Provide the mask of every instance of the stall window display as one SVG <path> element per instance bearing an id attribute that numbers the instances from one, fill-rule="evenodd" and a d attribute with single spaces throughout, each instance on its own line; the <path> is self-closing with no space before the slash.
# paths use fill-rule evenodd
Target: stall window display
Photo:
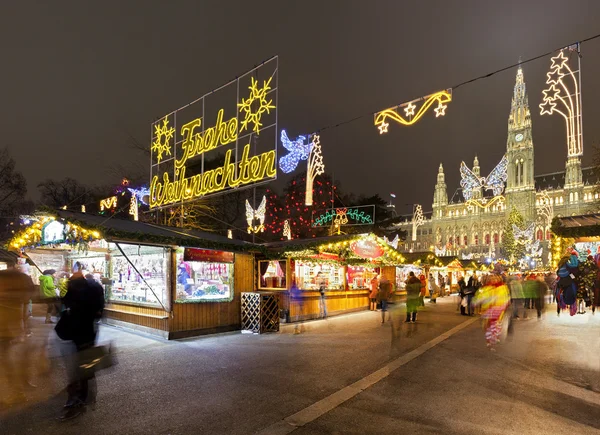
<path id="1" fill-rule="evenodd" d="M 282 260 L 280 261 L 274 260 L 270 261 L 264 260 L 266 261 L 259 261 L 260 288 L 269 289 L 286 289 L 286 261 Z"/>
<path id="2" fill-rule="evenodd" d="M 212 251 L 206 255 L 201 255 L 197 252 L 210 252 L 206 250 L 193 250 L 197 255 L 184 255 L 192 249 L 181 249 L 177 250 L 177 303 L 192 302 L 225 302 L 233 300 L 234 284 L 234 272 L 233 253 L 220 253 L 229 255 L 219 255 L 220 251 Z M 222 261 L 207 261 L 212 259 L 219 259 Z"/>
<path id="3" fill-rule="evenodd" d="M 344 267 L 337 264 L 321 263 L 323 264 L 314 264 L 297 262 L 295 266 L 296 279 L 298 288 L 308 290 L 317 290 L 319 286 L 317 275 L 320 271 L 325 282 L 327 288 L 331 290 L 344 290 Z"/>
<path id="4" fill-rule="evenodd" d="M 406 286 L 406 281 L 408 280 L 410 272 L 414 272 L 415 276 L 419 277 L 420 275 L 424 273 L 423 269 L 411 265 L 407 265 L 409 266 L 396 267 L 396 285 L 398 290 L 404 290 Z"/>
<path id="5" fill-rule="evenodd" d="M 169 268 L 169 249 L 163 247 L 123 244 L 119 244 L 127 257 L 122 254 L 115 244 L 110 243 L 112 285 L 108 294 L 108 299 L 117 302 L 132 302 L 155 305 L 165 304 L 168 298 Z"/>
<path id="6" fill-rule="evenodd" d="M 375 276 L 377 276 L 379 272 L 377 269 L 369 267 L 357 266 L 348 266 L 348 285 L 349 289 L 362 289 L 369 288 L 371 279 Z"/>

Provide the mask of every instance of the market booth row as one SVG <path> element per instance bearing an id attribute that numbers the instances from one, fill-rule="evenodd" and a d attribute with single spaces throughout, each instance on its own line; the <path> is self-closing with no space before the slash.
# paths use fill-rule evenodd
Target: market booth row
<path id="1" fill-rule="evenodd" d="M 258 290 L 266 292 L 271 292 L 277 296 L 283 317 L 289 322 L 319 318 L 319 287 L 324 284 L 328 316 L 368 309 L 371 280 L 378 275 L 385 276 L 392 284 L 396 283 L 396 265 L 402 264 L 405 260 L 404 256 L 381 239 L 371 233 L 362 235 L 335 236 L 308 240 L 295 240 L 268 244 L 269 253 L 266 259 L 257 257 Z"/>
<path id="2" fill-rule="evenodd" d="M 559 261 L 566 253 L 567 248 L 574 247 L 582 260 L 589 255 L 595 256 L 600 253 L 600 214 L 588 214 L 568 217 L 554 218 L 551 229 L 553 235 L 551 252 L 552 258 L 552 266 L 555 271 Z"/>
<path id="3" fill-rule="evenodd" d="M 29 258 L 35 266 L 30 269 L 34 284 L 38 282 L 39 274 L 46 269 L 55 269 L 59 278 L 67 276 L 75 262 L 80 262 L 88 273 L 104 286 L 106 300 L 105 319 L 107 323 L 136 329 L 170 339 L 240 329 L 240 293 L 254 290 L 254 264 L 252 251 L 257 247 L 248 243 L 208 233 L 60 210 L 33 218 L 28 226 L 11 240 L 9 248 Z"/>

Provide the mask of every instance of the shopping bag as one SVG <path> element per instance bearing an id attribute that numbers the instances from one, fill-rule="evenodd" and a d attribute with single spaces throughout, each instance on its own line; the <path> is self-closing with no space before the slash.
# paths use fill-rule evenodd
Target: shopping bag
<path id="1" fill-rule="evenodd" d="M 75 357 L 77 362 L 76 372 L 79 379 L 88 379 L 94 376 L 98 372 L 113 366 L 115 362 L 113 355 L 113 350 L 111 345 L 94 346 L 78 351 Z"/>

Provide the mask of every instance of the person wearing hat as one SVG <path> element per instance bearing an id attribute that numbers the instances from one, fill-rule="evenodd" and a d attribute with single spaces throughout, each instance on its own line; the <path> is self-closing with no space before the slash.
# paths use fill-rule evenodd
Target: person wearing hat
<path id="1" fill-rule="evenodd" d="M 54 282 L 54 276 L 56 272 L 54 269 L 49 269 L 42 272 L 44 273 L 39 277 L 39 281 L 40 297 L 47 305 L 47 310 L 45 323 L 50 324 L 54 323 L 51 319 L 53 312 L 57 311 L 56 308 L 56 300 L 57 296 L 56 289 Z"/>

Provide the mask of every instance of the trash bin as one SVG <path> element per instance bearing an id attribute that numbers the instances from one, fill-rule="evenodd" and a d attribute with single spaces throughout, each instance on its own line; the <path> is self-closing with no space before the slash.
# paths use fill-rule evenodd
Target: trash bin
<path id="1" fill-rule="evenodd" d="M 279 308 L 277 299 L 275 295 L 271 293 L 247 292 L 241 292 L 241 309 L 242 331 L 250 331 L 254 333 L 279 332 Z"/>

